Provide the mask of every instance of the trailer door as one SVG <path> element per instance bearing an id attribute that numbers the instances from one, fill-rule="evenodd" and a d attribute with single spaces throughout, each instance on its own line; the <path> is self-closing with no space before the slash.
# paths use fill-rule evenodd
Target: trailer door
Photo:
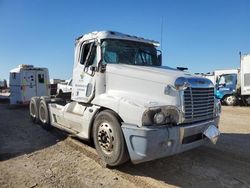
<path id="1" fill-rule="evenodd" d="M 21 86 L 21 90 L 22 100 L 23 102 L 27 102 L 30 101 L 31 97 L 36 96 L 36 80 L 35 82 L 36 77 L 35 76 L 35 72 L 33 71 L 24 71 L 22 75 Z"/>
<path id="2" fill-rule="evenodd" d="M 37 86 L 36 88 L 37 96 L 47 96 L 48 94 L 48 86 L 46 82 L 47 82 L 47 79 L 44 71 L 40 70 L 41 71 L 37 71 L 36 75 L 37 81 L 36 79 Z"/>

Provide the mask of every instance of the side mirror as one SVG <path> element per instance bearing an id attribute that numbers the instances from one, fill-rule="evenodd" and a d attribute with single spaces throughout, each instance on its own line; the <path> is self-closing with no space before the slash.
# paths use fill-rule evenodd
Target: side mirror
<path id="1" fill-rule="evenodd" d="M 90 66 L 89 68 L 91 72 L 96 72 L 97 71 L 97 67 L 95 66 Z"/>
<path id="2" fill-rule="evenodd" d="M 88 66 L 84 67 L 83 71 L 92 76 L 94 75 L 97 70 L 97 67 L 92 65 L 90 66 Z"/>
<path id="3" fill-rule="evenodd" d="M 101 64 L 100 67 L 100 71 L 101 73 L 105 72 L 107 64 Z"/>
<path id="4" fill-rule="evenodd" d="M 216 83 L 214 85 L 216 90 L 217 88 L 218 90 L 218 83 Z"/>

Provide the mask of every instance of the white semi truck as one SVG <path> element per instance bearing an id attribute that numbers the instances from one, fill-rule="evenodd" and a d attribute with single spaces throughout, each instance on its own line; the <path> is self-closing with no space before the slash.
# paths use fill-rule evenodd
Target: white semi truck
<path id="1" fill-rule="evenodd" d="M 73 71 L 73 78 L 72 91 L 70 100 L 63 97 L 52 98 L 48 97 L 33 97 L 30 103 L 30 114 L 34 122 L 40 122 L 43 127 L 47 129 L 54 127 L 65 130 L 84 140 L 93 140 L 97 152 L 106 164 L 110 166 L 116 166 L 130 160 L 135 164 L 179 153 L 199 146 L 211 140 L 215 144 L 219 135 L 218 125 L 220 113 L 220 101 L 214 97 L 214 86 L 209 79 L 193 76 L 186 72 L 172 69 L 161 65 L 161 54 L 157 54 L 158 42 L 138 37 L 111 31 L 89 33 L 78 38 L 75 44 L 75 59 Z"/>

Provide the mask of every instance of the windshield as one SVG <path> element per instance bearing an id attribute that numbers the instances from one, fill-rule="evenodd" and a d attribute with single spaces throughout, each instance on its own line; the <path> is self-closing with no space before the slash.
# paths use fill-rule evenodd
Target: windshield
<path id="1" fill-rule="evenodd" d="M 111 39 L 107 39 L 102 42 L 102 46 L 103 64 L 127 64 L 131 65 L 150 66 L 160 66 L 160 63 L 158 62 L 157 55 L 157 51 L 154 45 L 140 42 L 131 41 L 123 40 Z"/>
<path id="2" fill-rule="evenodd" d="M 236 76 L 238 75 L 234 74 L 228 74 L 224 75 L 221 75 L 218 81 L 218 84 L 221 85 L 230 85 L 234 84 L 235 80 L 236 82 Z"/>

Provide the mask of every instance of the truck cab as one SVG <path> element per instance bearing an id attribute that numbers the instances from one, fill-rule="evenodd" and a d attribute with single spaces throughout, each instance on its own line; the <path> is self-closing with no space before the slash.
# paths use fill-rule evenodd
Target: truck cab
<path id="1" fill-rule="evenodd" d="M 72 93 L 70 99 L 37 97 L 30 102 L 30 115 L 35 122 L 41 122 L 44 128 L 56 127 L 67 131 L 84 140 L 93 140 L 97 153 L 108 166 L 116 166 L 130 160 L 135 164 L 171 155 L 195 148 L 209 141 L 216 144 L 219 134 L 218 125 L 220 113 L 220 101 L 214 97 L 214 86 L 210 80 L 192 75 L 186 72 L 162 66 L 161 53 L 158 49 L 159 43 L 155 41 L 112 31 L 103 31 L 86 34 L 76 39 L 75 46 L 75 58 L 73 69 Z"/>

